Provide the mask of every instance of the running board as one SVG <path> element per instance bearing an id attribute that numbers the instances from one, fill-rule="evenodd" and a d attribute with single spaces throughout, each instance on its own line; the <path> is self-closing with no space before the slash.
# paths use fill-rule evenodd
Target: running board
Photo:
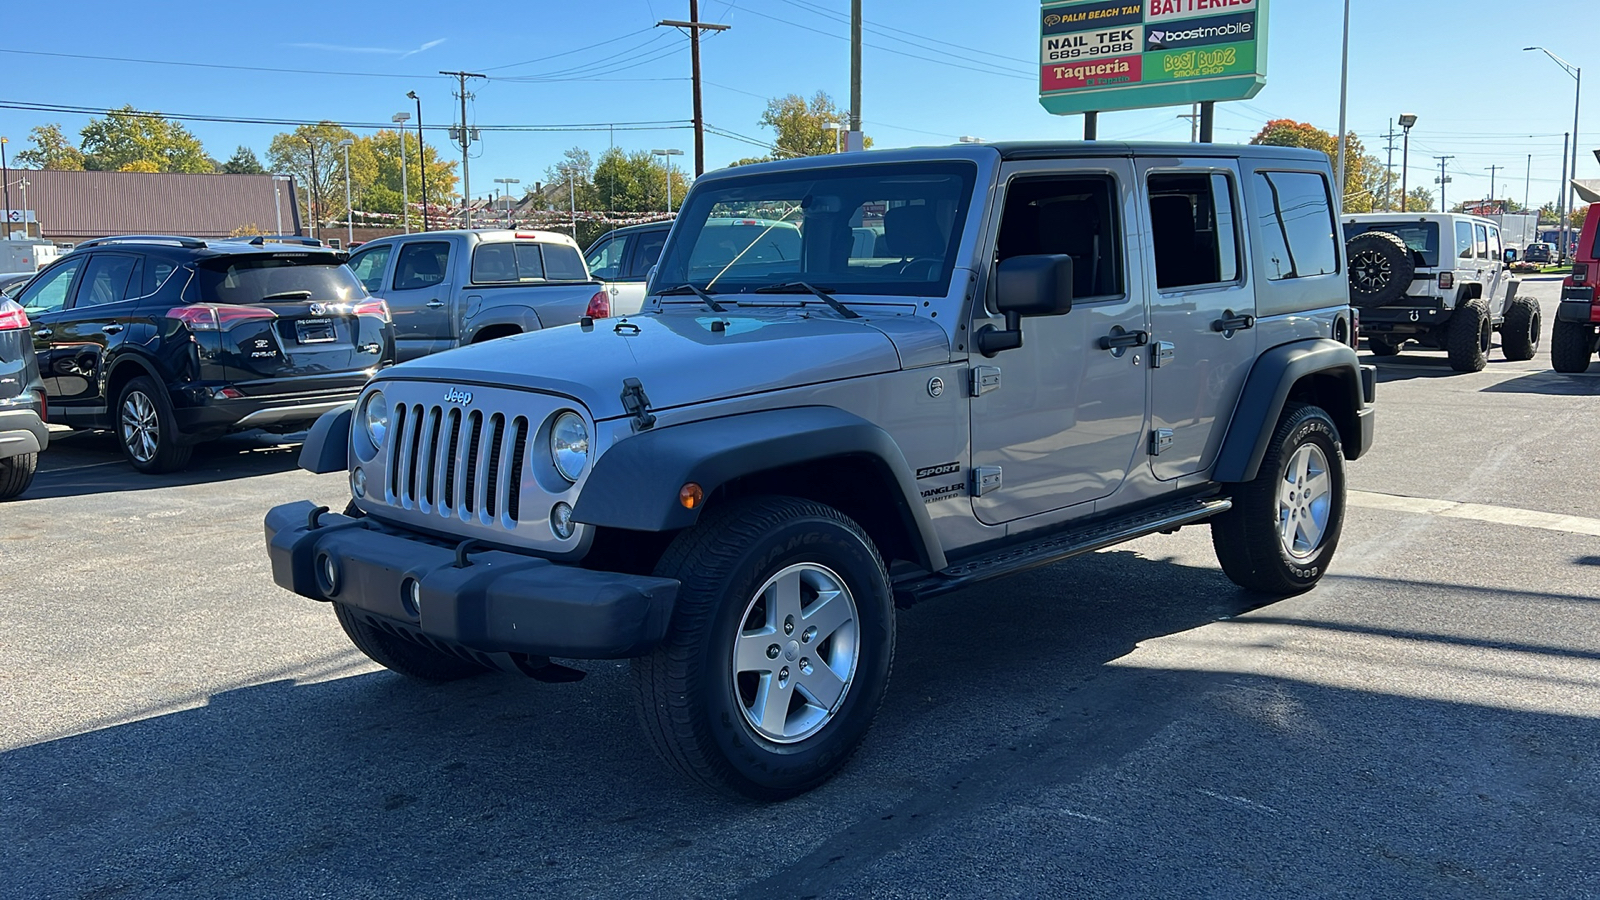
<path id="1" fill-rule="evenodd" d="M 1190 500 L 1080 525 L 1020 544 L 1013 544 L 950 566 L 938 572 L 894 585 L 897 605 L 903 606 L 946 593 L 962 589 L 988 579 L 1017 573 L 1111 546 L 1152 533 L 1173 531 L 1180 527 L 1206 519 L 1232 508 L 1231 499 L 1216 498 L 1204 500 Z"/>

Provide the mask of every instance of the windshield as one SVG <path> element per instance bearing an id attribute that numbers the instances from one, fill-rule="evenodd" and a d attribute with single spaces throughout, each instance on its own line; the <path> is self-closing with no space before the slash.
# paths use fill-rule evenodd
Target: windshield
<path id="1" fill-rule="evenodd" d="M 1428 267 L 1438 266 L 1439 260 L 1439 228 L 1436 222 L 1405 222 L 1401 223 L 1356 223 L 1343 225 L 1345 240 L 1370 231 L 1380 231 L 1392 234 L 1401 239 L 1413 253 L 1417 265 Z"/>
<path id="2" fill-rule="evenodd" d="M 658 290 L 688 283 L 716 293 L 747 293 L 765 286 L 801 281 L 825 291 L 874 295 L 941 296 L 947 291 L 976 172 L 974 164 L 945 162 L 854 166 L 760 175 L 722 180 L 718 186 L 697 188 L 678 217 L 652 286 Z"/>
<path id="3" fill-rule="evenodd" d="M 266 256 L 220 257 L 205 260 L 196 266 L 196 283 L 200 291 L 201 302 L 232 304 L 254 303 L 275 295 L 304 293 L 305 299 L 330 302 L 342 302 L 366 296 L 366 290 L 354 274 L 337 259 L 326 253 Z"/>

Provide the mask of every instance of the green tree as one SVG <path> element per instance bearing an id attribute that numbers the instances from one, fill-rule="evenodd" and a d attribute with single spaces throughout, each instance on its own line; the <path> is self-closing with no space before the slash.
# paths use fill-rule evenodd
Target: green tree
<path id="1" fill-rule="evenodd" d="M 1569 218 L 1570 223 L 1572 227 L 1581 229 L 1586 221 L 1587 214 L 1590 208 L 1588 204 L 1573 211 Z"/>
<path id="2" fill-rule="evenodd" d="M 129 105 L 109 112 L 105 117 L 91 120 L 80 132 L 82 139 L 80 147 L 86 169 L 104 171 L 126 171 L 208 173 L 214 170 L 200 140 L 180 124 L 167 120 L 158 113 L 141 112 Z"/>
<path id="3" fill-rule="evenodd" d="M 356 140 L 354 133 L 334 123 L 325 121 L 315 125 L 301 125 L 292 132 L 275 135 L 269 144 L 268 160 L 273 172 L 292 175 L 304 191 L 301 197 L 307 220 L 319 224 L 344 220 L 344 157 L 340 142 L 347 139 Z M 357 185 L 365 185 L 371 180 L 375 167 L 369 157 L 356 151 L 353 145 L 350 159 L 352 193 Z"/>
<path id="4" fill-rule="evenodd" d="M 1368 154 L 1357 136 L 1352 132 L 1345 136 L 1345 179 L 1342 208 L 1345 213 L 1368 212 L 1385 205 L 1385 171 L 1380 159 Z M 1257 145 L 1296 147 L 1319 150 L 1326 154 L 1333 165 L 1337 166 L 1338 141 L 1332 134 L 1309 124 L 1287 119 L 1270 120 L 1249 143 Z"/>
<path id="5" fill-rule="evenodd" d="M 265 174 L 265 169 L 252 149 L 240 144 L 231 158 L 221 164 L 220 168 L 223 174 L 246 174 L 250 175 Z"/>
<path id="6" fill-rule="evenodd" d="M 1432 209 L 1434 201 L 1434 196 L 1431 190 L 1421 187 L 1410 188 L 1407 194 L 1406 211 L 1428 211 Z"/>
<path id="7" fill-rule="evenodd" d="M 758 123 L 775 131 L 774 152 L 766 156 L 738 159 L 729 164 L 734 166 L 783 158 L 832 154 L 842 149 L 843 133 L 836 127 L 847 121 L 847 113 L 839 108 L 827 92 L 819 91 L 808 100 L 796 93 L 770 99 Z M 870 148 L 873 144 L 871 137 L 865 137 L 863 146 Z"/>
<path id="8" fill-rule="evenodd" d="M 405 187 L 413 205 L 411 213 L 413 227 L 419 224 L 422 193 L 421 171 L 418 167 L 418 146 L 414 135 L 406 134 L 403 142 L 406 155 L 405 183 L 403 185 L 401 168 L 402 134 L 395 130 L 381 130 L 370 136 L 357 139 L 352 149 L 352 173 L 357 210 L 394 215 L 401 214 Z M 430 205 L 436 205 L 456 188 L 456 162 L 441 161 L 434 147 L 426 146 L 423 152 L 427 173 L 427 183 Z M 358 168 L 363 178 L 358 183 L 355 178 Z M 356 165 L 358 157 L 363 161 L 361 166 Z"/>
<path id="9" fill-rule="evenodd" d="M 1541 224 L 1556 225 L 1558 221 L 1557 206 L 1556 201 L 1551 201 L 1542 205 L 1538 210 L 1539 222 Z"/>
<path id="10" fill-rule="evenodd" d="M 63 133 L 59 124 L 49 124 L 35 127 L 29 133 L 34 148 L 16 153 L 13 159 L 17 167 L 55 170 L 80 171 L 85 168 L 84 156 Z"/>

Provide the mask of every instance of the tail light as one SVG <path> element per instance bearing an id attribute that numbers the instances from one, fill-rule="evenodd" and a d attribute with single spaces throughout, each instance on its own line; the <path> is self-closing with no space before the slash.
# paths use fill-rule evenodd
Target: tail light
<path id="1" fill-rule="evenodd" d="M 241 322 L 250 320 L 273 319 L 277 317 L 276 313 L 269 309 L 261 307 L 230 305 L 194 305 L 182 307 L 176 307 L 168 310 L 165 316 L 186 323 L 193 331 L 224 331 Z"/>
<path id="2" fill-rule="evenodd" d="M 11 300 L 0 301 L 0 331 L 10 330 L 25 329 L 30 327 L 30 322 L 22 306 Z"/>
<path id="3" fill-rule="evenodd" d="M 1571 274 L 1572 283 L 1575 285 L 1583 285 L 1587 283 L 1588 269 L 1587 264 L 1581 263 L 1574 263 Z"/>
<path id="4" fill-rule="evenodd" d="M 1454 280 L 1453 273 L 1447 272 L 1441 272 L 1438 277 L 1438 284 L 1441 289 L 1447 290 L 1453 288 Z"/>
<path id="5" fill-rule="evenodd" d="M 358 316 L 365 315 L 378 317 L 387 323 L 392 321 L 389 308 L 384 300 L 375 298 L 357 303 L 351 308 L 351 314 Z"/>
<path id="6" fill-rule="evenodd" d="M 39 414 L 42 421 L 49 424 L 48 395 L 41 390 L 36 392 L 39 406 Z"/>
<path id="7" fill-rule="evenodd" d="M 590 300 L 584 315 L 591 318 L 605 318 L 611 316 L 611 309 L 609 296 L 605 290 L 595 292 Z"/>

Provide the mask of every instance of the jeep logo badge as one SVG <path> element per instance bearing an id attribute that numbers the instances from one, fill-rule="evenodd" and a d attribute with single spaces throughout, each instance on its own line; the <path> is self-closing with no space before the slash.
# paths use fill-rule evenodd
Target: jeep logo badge
<path id="1" fill-rule="evenodd" d="M 450 403 L 457 403 L 464 406 L 470 404 L 472 400 L 472 393 L 460 390 L 455 388 L 450 388 L 447 392 L 444 398 L 445 402 Z"/>
<path id="2" fill-rule="evenodd" d="M 927 390 L 930 397 L 936 398 L 941 397 L 946 387 L 941 377 L 935 376 L 928 381 Z"/>

